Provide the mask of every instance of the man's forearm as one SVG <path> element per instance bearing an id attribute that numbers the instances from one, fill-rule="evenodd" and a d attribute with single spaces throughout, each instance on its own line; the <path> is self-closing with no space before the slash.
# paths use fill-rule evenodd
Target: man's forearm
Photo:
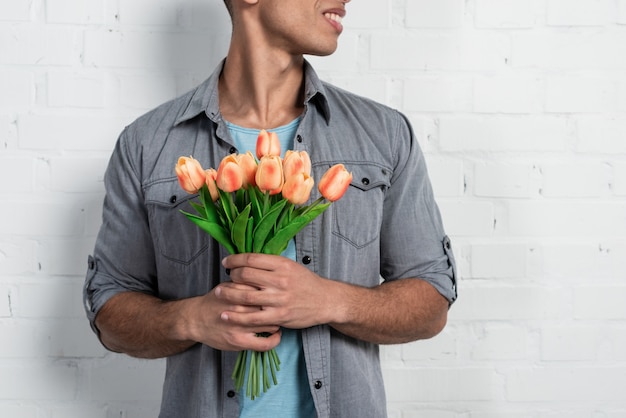
<path id="1" fill-rule="evenodd" d="M 358 339 L 381 344 L 396 344 L 434 337 L 443 329 L 447 320 L 448 302 L 427 282 L 417 279 L 405 279 L 383 284 L 374 288 L 366 288 L 334 282 L 338 287 L 335 294 L 333 320 L 328 324 L 345 334 Z"/>
<path id="2" fill-rule="evenodd" d="M 185 350 L 192 346 L 196 342 L 184 339 L 182 330 L 183 326 L 180 312 L 185 301 L 165 302 L 153 296 L 134 292 L 125 292 L 113 296 L 102 308 L 96 318 L 96 325 L 100 332 L 101 341 L 108 349 L 118 352 L 122 352 L 135 357 L 146 358 L 158 358 L 173 355 Z"/>

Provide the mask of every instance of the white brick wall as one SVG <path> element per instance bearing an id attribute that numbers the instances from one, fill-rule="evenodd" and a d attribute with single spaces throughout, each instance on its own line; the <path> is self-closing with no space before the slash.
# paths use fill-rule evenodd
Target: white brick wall
<path id="1" fill-rule="evenodd" d="M 352 0 L 339 50 L 332 58 L 310 58 L 324 79 L 402 110 L 410 119 L 426 154 L 436 195 L 458 259 L 460 298 L 450 312 L 449 326 L 435 339 L 382 349 L 391 418 L 626 418 L 626 188 L 626 0 Z M 155 418 L 164 362 L 131 359 L 105 351 L 92 335 L 82 311 L 80 293 L 85 267 L 100 221 L 103 169 L 122 126 L 152 107 L 191 88 L 207 76 L 226 51 L 230 25 L 220 0 L 8 0 L 0 2 L 0 199 L 0 414 L 4 418 Z"/>

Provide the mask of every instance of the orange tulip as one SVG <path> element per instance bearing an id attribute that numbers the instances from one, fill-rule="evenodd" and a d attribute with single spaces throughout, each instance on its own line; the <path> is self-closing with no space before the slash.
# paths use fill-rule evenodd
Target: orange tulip
<path id="1" fill-rule="evenodd" d="M 219 194 L 216 183 L 217 173 L 218 172 L 214 169 L 213 168 L 205 170 L 206 176 L 206 180 L 205 180 L 212 199 L 214 202 L 219 198 Z"/>
<path id="2" fill-rule="evenodd" d="M 259 160 L 265 156 L 281 156 L 281 149 L 279 140 L 275 132 L 268 132 L 265 130 L 261 130 L 258 136 L 256 146 L 256 154 Z"/>
<path id="3" fill-rule="evenodd" d="M 243 184 L 243 172 L 237 160 L 237 156 L 235 154 L 231 154 L 223 159 L 218 167 L 216 180 L 218 188 L 225 192 L 233 192 L 240 189 Z"/>
<path id="4" fill-rule="evenodd" d="M 200 163 L 192 157 L 180 157 L 175 167 L 175 171 L 180 185 L 187 192 L 191 194 L 196 194 L 205 182 L 205 172 Z"/>
<path id="5" fill-rule="evenodd" d="M 352 174 L 348 172 L 342 164 L 338 164 L 331 167 L 322 177 L 319 183 L 318 188 L 323 197 L 332 202 L 336 201 L 342 197 L 346 191 L 352 179 Z"/>
<path id="6" fill-rule="evenodd" d="M 237 156 L 237 161 L 242 170 L 243 176 L 243 188 L 254 187 L 256 184 L 255 178 L 257 167 L 257 162 L 252 154 L 249 150 L 246 154 L 241 154 Z"/>
<path id="7" fill-rule="evenodd" d="M 294 151 L 288 150 L 285 155 L 283 162 L 283 169 L 286 180 L 293 175 L 303 173 L 310 177 L 311 167 L 311 163 L 309 155 L 306 151 Z"/>
<path id="8" fill-rule="evenodd" d="M 282 189 L 282 196 L 294 205 L 301 205 L 307 202 L 314 184 L 313 178 L 304 173 L 299 173 L 286 179 Z"/>
<path id="9" fill-rule="evenodd" d="M 281 158 L 278 156 L 263 156 L 261 159 L 257 168 L 255 180 L 258 188 L 263 192 L 269 191 L 271 195 L 277 194 L 281 191 L 284 181 Z"/>

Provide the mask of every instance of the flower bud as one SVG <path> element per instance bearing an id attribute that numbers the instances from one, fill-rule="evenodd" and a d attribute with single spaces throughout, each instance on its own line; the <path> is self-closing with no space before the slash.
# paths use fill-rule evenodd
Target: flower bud
<path id="1" fill-rule="evenodd" d="M 283 162 L 283 168 L 284 174 L 286 179 L 293 175 L 303 173 L 310 177 L 311 170 L 311 163 L 309 155 L 306 151 L 296 151 L 288 150 L 285 155 Z"/>
<path id="2" fill-rule="evenodd" d="M 318 189 L 323 197 L 332 202 L 341 198 L 346 191 L 352 179 L 352 174 L 348 172 L 342 164 L 338 164 L 331 167 L 323 176 L 319 182 Z"/>
<path id="3" fill-rule="evenodd" d="M 307 202 L 314 184 L 313 178 L 304 173 L 299 173 L 286 179 L 282 189 L 282 196 L 294 205 L 301 205 Z"/>
<path id="4" fill-rule="evenodd" d="M 212 199 L 214 202 L 219 198 L 219 194 L 218 189 L 216 184 L 217 172 L 215 169 L 212 168 L 205 170 L 206 176 L 206 183 Z"/>
<path id="5" fill-rule="evenodd" d="M 225 192 L 233 192 L 240 189 L 243 184 L 243 173 L 239 165 L 235 154 L 231 154 L 223 159 L 218 167 L 216 181 L 218 188 Z"/>
<path id="6" fill-rule="evenodd" d="M 257 186 L 256 185 L 255 177 L 257 168 L 257 162 L 252 153 L 249 151 L 245 154 L 241 154 L 237 156 L 237 161 L 242 171 L 243 175 L 243 187 L 245 188 Z"/>
<path id="7" fill-rule="evenodd" d="M 282 166 L 282 162 L 279 156 L 263 156 L 261 159 L 257 168 L 255 180 L 258 188 L 263 192 L 269 191 L 271 195 L 277 194 L 281 191 L 284 181 Z"/>
<path id="8" fill-rule="evenodd" d="M 198 192 L 205 182 L 206 174 L 200 163 L 192 157 L 180 157 L 175 167 L 175 171 L 180 185 L 187 193 L 193 194 Z"/>
<path id="9" fill-rule="evenodd" d="M 277 134 L 274 132 L 268 132 L 265 130 L 261 130 L 258 136 L 256 146 L 256 154 L 259 160 L 265 156 L 281 156 L 281 149 L 279 140 Z"/>

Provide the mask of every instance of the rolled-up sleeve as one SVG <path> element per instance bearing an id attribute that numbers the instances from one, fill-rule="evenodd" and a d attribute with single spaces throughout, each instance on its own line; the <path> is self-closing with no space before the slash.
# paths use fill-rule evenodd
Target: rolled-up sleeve
<path id="1" fill-rule="evenodd" d="M 126 129 L 118 140 L 105 174 L 105 184 L 106 194 L 104 199 L 102 224 L 97 238 L 93 255 L 89 256 L 87 272 L 83 292 L 83 297 L 87 316 L 94 331 L 98 332 L 94 322 L 98 312 L 111 297 L 121 292 L 132 291 L 152 294 L 156 292 L 156 273 L 154 249 L 149 229 L 149 223 L 144 201 L 138 166 L 132 155 L 139 155 L 132 141 L 132 134 Z"/>
<path id="2" fill-rule="evenodd" d="M 430 282 L 451 304 L 457 297 L 455 262 L 449 237 L 445 234 L 439 210 L 435 201 L 423 154 L 408 121 L 398 113 L 397 135 L 400 140 L 394 141 L 398 147 L 395 151 L 397 163 L 385 198 L 384 209 L 385 216 L 381 230 L 381 274 L 385 280 L 393 280 L 403 278 L 417 278 Z"/>

